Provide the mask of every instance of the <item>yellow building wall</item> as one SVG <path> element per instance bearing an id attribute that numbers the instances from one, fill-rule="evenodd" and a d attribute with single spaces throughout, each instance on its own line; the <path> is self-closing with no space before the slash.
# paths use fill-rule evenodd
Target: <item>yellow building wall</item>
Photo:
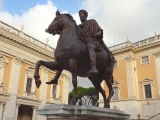
<path id="1" fill-rule="evenodd" d="M 139 94 L 140 99 L 144 99 L 143 98 L 142 88 L 141 81 L 146 78 L 149 78 L 153 80 L 153 85 L 154 97 L 157 98 L 158 98 L 158 85 L 157 87 L 158 83 L 157 82 L 156 69 L 154 57 L 153 55 L 149 55 L 149 61 L 150 59 L 149 63 L 143 64 L 141 64 L 141 58 L 137 58 L 136 60 L 137 66 L 137 76 L 138 80 Z"/>
<path id="2" fill-rule="evenodd" d="M 26 78 L 25 77 L 26 73 L 26 69 L 31 65 L 28 64 L 23 62 L 21 68 L 21 70 L 19 82 L 18 95 L 22 95 L 24 91 L 24 87 L 27 87 L 23 85 L 25 85 Z"/>
<path id="3" fill-rule="evenodd" d="M 51 89 L 53 86 L 53 84 L 49 85 L 47 85 L 47 99 L 49 102 L 52 92 L 51 94 Z M 52 80 L 53 74 L 54 73 L 50 72 L 48 74 L 48 81 Z"/>
<path id="4" fill-rule="evenodd" d="M 39 88 L 35 87 L 36 91 L 36 98 L 39 98 L 40 96 L 40 91 L 41 87 Z M 40 80 L 42 80 L 41 76 L 42 72 L 42 68 L 39 68 L 39 70 Z"/>
<path id="5" fill-rule="evenodd" d="M 117 80 L 120 84 L 120 99 L 128 99 L 128 94 L 127 81 L 127 77 L 126 64 L 126 60 L 124 59 L 122 59 L 118 61 L 118 68 L 115 68 L 113 75 L 114 76 L 114 80 Z"/>
<path id="6" fill-rule="evenodd" d="M 9 81 L 11 72 L 12 62 L 12 58 L 11 58 L 7 56 L 5 56 L 8 61 L 8 65 L 7 63 L 4 71 L 3 85 L 4 87 L 3 92 L 8 92 L 9 85 Z"/>
<path id="7" fill-rule="evenodd" d="M 128 92 L 127 83 L 127 79 L 126 64 L 126 60 L 124 59 L 120 59 L 122 60 L 118 60 L 118 67 L 115 67 L 114 70 L 113 74 L 114 80 L 118 81 L 120 84 L 120 98 L 121 100 L 126 99 L 128 99 Z M 106 84 L 105 83 L 104 88 L 106 92 L 107 97 L 108 95 L 108 88 Z"/>

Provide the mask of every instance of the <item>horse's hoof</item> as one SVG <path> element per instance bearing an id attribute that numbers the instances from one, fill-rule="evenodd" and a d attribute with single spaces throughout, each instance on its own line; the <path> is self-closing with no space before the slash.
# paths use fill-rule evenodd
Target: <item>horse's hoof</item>
<path id="1" fill-rule="evenodd" d="M 36 87 L 39 88 L 42 82 L 40 82 L 42 81 L 38 79 L 36 83 Z"/>
<path id="2" fill-rule="evenodd" d="M 54 80 L 52 80 L 48 82 L 45 83 L 47 84 L 56 84 L 57 86 L 57 81 L 53 79 Z"/>

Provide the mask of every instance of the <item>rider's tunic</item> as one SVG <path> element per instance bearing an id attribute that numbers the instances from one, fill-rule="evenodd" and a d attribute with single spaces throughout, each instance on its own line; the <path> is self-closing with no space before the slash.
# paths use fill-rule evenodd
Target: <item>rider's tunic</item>
<path id="1" fill-rule="evenodd" d="M 90 20 L 88 20 L 81 24 L 80 24 L 78 29 L 79 35 L 79 39 L 85 43 L 86 44 L 89 42 L 93 43 L 95 45 L 96 49 L 96 51 L 102 51 L 104 49 L 107 51 L 112 62 L 115 62 L 115 59 L 112 53 L 108 48 L 103 41 L 103 30 L 98 24 L 96 21 L 97 20 L 92 19 Z M 91 35 L 96 33 L 98 32 L 101 31 L 102 33 L 102 35 L 101 36 L 92 38 Z"/>

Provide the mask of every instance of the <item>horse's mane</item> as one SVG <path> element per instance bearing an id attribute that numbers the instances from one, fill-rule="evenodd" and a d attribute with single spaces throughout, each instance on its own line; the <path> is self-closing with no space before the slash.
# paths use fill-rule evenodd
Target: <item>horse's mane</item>
<path id="1" fill-rule="evenodd" d="M 65 14 L 62 15 L 64 15 L 68 18 L 69 18 L 70 21 L 76 26 L 77 26 L 77 23 L 76 22 L 70 14 L 63 13 Z"/>

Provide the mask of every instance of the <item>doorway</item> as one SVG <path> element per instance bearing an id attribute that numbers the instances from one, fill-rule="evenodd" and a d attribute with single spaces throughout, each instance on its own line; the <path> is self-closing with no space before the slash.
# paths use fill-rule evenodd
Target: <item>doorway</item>
<path id="1" fill-rule="evenodd" d="M 25 105 L 21 105 L 19 108 L 18 113 L 18 120 L 32 120 L 32 116 L 33 112 L 32 106 Z"/>

